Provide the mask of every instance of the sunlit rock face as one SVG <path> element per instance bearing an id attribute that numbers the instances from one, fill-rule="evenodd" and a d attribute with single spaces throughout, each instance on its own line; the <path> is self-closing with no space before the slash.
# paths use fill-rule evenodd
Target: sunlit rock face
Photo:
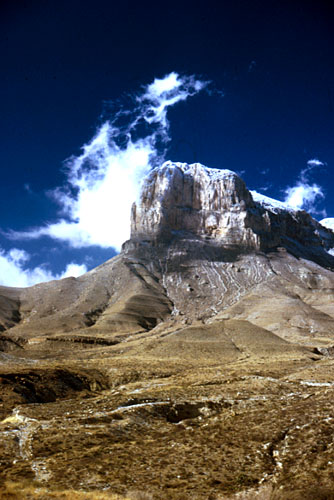
<path id="1" fill-rule="evenodd" d="M 269 250 L 279 246 L 284 246 L 295 252 L 321 253 L 334 247 L 334 233 L 325 228 L 304 211 L 292 211 L 271 199 L 260 197 L 255 201 L 241 178 L 232 171 L 207 168 L 197 163 L 191 164 L 167 162 L 160 167 L 153 170 L 144 181 L 139 202 L 133 205 L 131 220 L 131 240 L 164 241 L 179 237 L 201 238 L 223 247 L 239 247 L 239 249 Z"/>
<path id="2" fill-rule="evenodd" d="M 181 163 L 166 162 L 162 167 L 153 170 L 146 179 L 143 185 L 139 205 L 133 204 L 131 224 L 131 239 L 149 239 L 170 238 L 177 235 L 185 236 L 188 234 L 215 240 L 226 246 L 240 245 L 252 248 L 260 248 L 260 239 L 257 233 L 251 226 L 257 226 L 259 230 L 264 230 L 267 222 L 259 216 L 254 220 L 255 204 L 242 179 L 232 171 L 211 169 L 204 167 L 198 163 L 190 165 Z"/>

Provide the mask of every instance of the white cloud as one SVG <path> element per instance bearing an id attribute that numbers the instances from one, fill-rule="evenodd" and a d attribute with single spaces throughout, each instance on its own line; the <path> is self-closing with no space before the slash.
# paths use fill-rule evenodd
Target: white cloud
<path id="1" fill-rule="evenodd" d="M 320 219 L 320 224 L 321 224 L 325 227 L 334 231 L 334 218 L 325 218 L 321 220 Z M 334 250 L 333 248 L 332 250 Z"/>
<path id="2" fill-rule="evenodd" d="M 147 86 L 147 89 L 144 95 L 145 98 L 148 94 L 151 98 L 152 96 L 158 98 L 164 93 L 177 90 L 181 86 L 181 82 L 177 73 L 173 72 L 162 79 L 154 79 L 153 83 Z"/>
<path id="3" fill-rule="evenodd" d="M 314 158 L 307 161 L 307 165 L 305 169 L 301 170 L 300 175 L 299 177 L 301 181 L 307 183 L 310 173 L 313 169 L 317 169 L 319 167 L 323 167 L 327 165 L 326 163 L 322 162 L 318 159 Z"/>
<path id="4" fill-rule="evenodd" d="M 25 266 L 30 257 L 28 253 L 20 249 L 14 248 L 7 252 L 1 249 L 0 250 L 0 285 L 15 287 L 24 287 L 31 286 L 37 283 L 59 279 L 71 276 L 77 277 L 87 272 L 86 266 L 73 263 L 68 264 L 64 272 L 54 275 L 47 269 L 43 266 L 39 266 L 32 269 L 27 269 Z"/>
<path id="5" fill-rule="evenodd" d="M 59 275 L 57 275 L 56 279 L 60 279 L 70 277 L 78 277 L 82 275 L 87 272 L 87 267 L 83 264 L 69 263 L 71 264 L 67 264 L 67 265 L 64 272 Z"/>
<path id="6" fill-rule="evenodd" d="M 319 215 L 320 214 L 324 217 L 326 217 L 326 210 L 319 210 L 317 205 L 320 200 L 326 198 L 322 187 L 315 183 L 310 182 L 311 171 L 316 168 L 326 166 L 326 164 L 315 158 L 308 161 L 306 168 L 302 169 L 294 186 L 284 189 L 285 197 L 284 201 L 274 200 L 258 193 L 255 191 L 251 191 L 252 194 L 255 201 L 259 201 L 263 204 L 273 207 L 281 209 L 305 210 L 311 213 Z M 264 191 L 268 190 L 268 187 L 263 187 L 259 190 Z M 267 174 L 267 170 L 259 173 Z"/>
<path id="7" fill-rule="evenodd" d="M 325 197 L 323 189 L 321 186 L 315 183 L 311 183 L 309 178 L 313 169 L 325 166 L 327 164 L 315 158 L 309 160 L 307 163 L 307 167 L 300 172 L 299 178 L 295 186 L 285 188 L 285 203 L 295 210 L 299 210 L 303 209 L 309 212 L 326 216 L 326 211 L 324 210 L 319 211 L 317 208 L 317 202 Z"/>
<path id="8" fill-rule="evenodd" d="M 323 166 L 327 165 L 316 158 L 313 159 L 309 160 L 307 163 L 307 165 L 313 168 L 314 167 L 319 166 Z"/>
<path id="9" fill-rule="evenodd" d="M 168 126 L 167 113 L 168 107 L 172 106 L 178 102 L 183 101 L 201 91 L 209 82 L 199 81 L 193 76 L 188 76 L 180 77 L 177 73 L 173 72 L 162 79 L 155 79 L 153 83 L 147 86 L 143 95 L 137 98 L 137 102 L 140 103 L 142 109 L 141 114 L 143 114 L 145 120 L 149 123 L 159 123 L 161 127 L 168 131 Z"/>
<path id="10" fill-rule="evenodd" d="M 198 80 L 193 76 L 181 76 L 173 72 L 161 79 L 156 79 L 144 88 L 142 93 L 135 98 L 134 109 L 122 109 L 109 120 L 103 124 L 89 143 L 83 146 L 81 155 L 67 162 L 67 187 L 55 189 L 53 196 L 62 208 L 62 218 L 54 223 L 22 232 L 10 232 L 7 236 L 13 239 L 35 239 L 44 236 L 67 242 L 73 247 L 79 248 L 94 245 L 106 248 L 113 247 L 119 251 L 123 242 L 130 237 L 130 212 L 132 203 L 138 198 L 142 179 L 156 163 L 163 163 L 165 145 L 169 141 L 167 112 L 169 107 L 194 95 L 207 86 L 208 82 Z M 143 137 L 139 137 L 139 129 L 144 124 L 148 129 Z"/>
<path id="11" fill-rule="evenodd" d="M 306 183 L 298 182 L 295 186 L 286 188 L 285 193 L 286 193 L 285 202 L 288 205 L 292 208 L 296 210 L 304 209 L 308 211 L 315 211 L 315 204 L 319 199 L 324 198 L 324 194 L 322 189 L 319 185 L 315 184 L 310 185 Z"/>

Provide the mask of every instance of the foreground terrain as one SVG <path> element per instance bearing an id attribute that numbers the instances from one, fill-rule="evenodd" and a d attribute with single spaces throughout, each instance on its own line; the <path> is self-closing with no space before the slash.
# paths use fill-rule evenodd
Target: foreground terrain
<path id="1" fill-rule="evenodd" d="M 220 321 L 209 333 L 203 326 L 185 327 L 176 350 L 164 345 L 166 336 L 160 334 L 128 342 L 128 354 L 119 346 L 76 347 L 72 355 L 57 349 L 37 359 L 10 354 L 0 368 L 1 398 L 0 448 L 2 498 L 110 498 L 159 499 L 208 499 L 235 498 L 236 492 L 243 492 L 244 498 L 275 498 L 328 498 L 334 482 L 334 437 L 333 433 L 334 359 L 320 354 L 309 348 L 286 346 L 273 340 L 272 350 L 255 339 L 246 350 L 243 346 L 248 327 L 247 322 Z M 237 352 L 226 348 L 226 339 L 233 334 Z"/>
<path id="2" fill-rule="evenodd" d="M 138 205 L 132 206 L 131 237 L 118 256 L 78 278 L 69 278 L 22 289 L 0 287 L 0 497 L 6 499 L 47 499 L 218 500 L 222 499 L 267 500 L 334 500 L 334 256 L 334 233 L 304 212 L 288 210 L 272 200 L 256 201 L 236 173 L 210 169 L 197 165 L 167 163 L 149 173 Z"/>

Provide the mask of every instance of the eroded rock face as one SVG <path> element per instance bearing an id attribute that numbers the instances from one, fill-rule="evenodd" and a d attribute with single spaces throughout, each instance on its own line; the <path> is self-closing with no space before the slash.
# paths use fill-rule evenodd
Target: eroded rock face
<path id="1" fill-rule="evenodd" d="M 161 167 L 153 170 L 147 178 L 143 186 L 139 206 L 133 205 L 131 224 L 131 239 L 151 239 L 170 238 L 177 233 L 188 233 L 202 237 L 208 237 L 222 242 L 226 245 L 242 245 L 252 248 L 258 248 L 260 243 L 258 236 L 250 227 L 251 214 L 249 210 L 255 208 L 252 197 L 241 178 L 231 171 L 227 170 L 218 170 L 206 168 L 197 163 L 192 165 L 167 162 Z"/>
<path id="2" fill-rule="evenodd" d="M 172 240 L 175 236 L 204 238 L 224 247 L 239 247 L 244 250 L 268 250 L 280 246 L 284 246 L 295 252 L 318 254 L 318 259 L 329 260 L 323 251 L 334 247 L 334 234 L 316 221 L 306 212 L 289 210 L 254 200 L 241 178 L 232 171 L 207 168 L 197 163 L 191 164 L 166 162 L 162 167 L 154 169 L 144 181 L 139 204 L 133 204 L 131 220 L 131 240 Z"/>

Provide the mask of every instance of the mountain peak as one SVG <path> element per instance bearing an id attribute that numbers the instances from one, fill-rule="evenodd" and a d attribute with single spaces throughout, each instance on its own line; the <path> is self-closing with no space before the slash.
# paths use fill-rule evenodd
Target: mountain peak
<path id="1" fill-rule="evenodd" d="M 139 201 L 133 204 L 131 218 L 131 242 L 150 241 L 160 243 L 182 238 L 201 240 L 222 248 L 233 248 L 242 251 L 266 251 L 282 246 L 295 255 L 313 260 L 327 267 L 333 267 L 333 257 L 328 253 L 334 246 L 334 234 L 304 211 L 297 211 L 290 209 L 280 202 L 248 190 L 244 181 L 233 171 L 208 168 L 198 163 L 193 164 L 166 162 L 161 166 L 152 170 L 144 180 Z"/>
<path id="2" fill-rule="evenodd" d="M 227 245 L 243 244 L 247 246 L 258 247 L 258 240 L 247 229 L 245 222 L 248 207 L 254 208 L 254 202 L 242 179 L 235 173 L 229 170 L 221 170 L 208 168 L 198 163 L 191 164 L 166 162 L 162 166 L 151 171 L 143 183 L 139 203 L 133 205 L 131 221 L 131 239 L 149 239 L 170 238 L 176 235 L 189 235 L 199 237 L 204 237 L 223 242 Z"/>

